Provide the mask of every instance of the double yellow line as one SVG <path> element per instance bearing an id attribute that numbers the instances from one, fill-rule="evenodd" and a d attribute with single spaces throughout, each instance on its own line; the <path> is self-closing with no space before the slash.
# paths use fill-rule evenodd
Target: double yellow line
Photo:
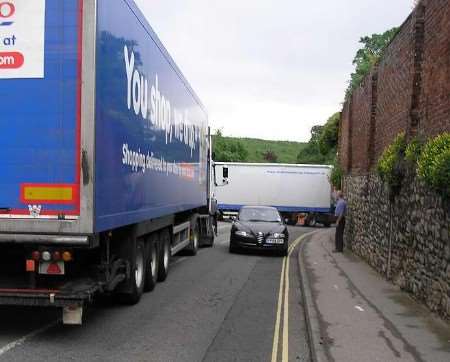
<path id="1" fill-rule="evenodd" d="M 281 357 L 282 362 L 287 362 L 289 358 L 289 268 L 290 264 L 289 262 L 291 254 L 298 244 L 313 232 L 311 232 L 301 236 L 290 245 L 288 249 L 288 255 L 283 258 L 282 269 L 280 279 L 280 285 L 278 297 L 277 311 L 273 341 L 272 356 L 271 361 L 276 362 L 278 361 L 280 338 L 280 325 L 282 320 L 283 324 L 282 329 L 282 342 Z M 283 310 L 283 318 L 281 317 Z"/>

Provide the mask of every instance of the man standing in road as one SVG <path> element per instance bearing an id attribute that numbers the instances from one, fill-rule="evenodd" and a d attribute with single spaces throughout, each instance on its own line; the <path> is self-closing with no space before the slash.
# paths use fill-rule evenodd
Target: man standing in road
<path id="1" fill-rule="evenodd" d="M 347 203 L 344 199 L 342 191 L 337 191 L 337 201 L 335 211 L 335 215 L 337 218 L 336 223 L 335 246 L 335 252 L 343 252 L 344 243 L 343 241 L 343 237 L 345 226 L 345 219 L 347 208 Z"/>

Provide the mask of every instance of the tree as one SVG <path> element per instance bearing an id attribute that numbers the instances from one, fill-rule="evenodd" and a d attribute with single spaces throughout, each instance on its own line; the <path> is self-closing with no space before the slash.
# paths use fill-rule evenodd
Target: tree
<path id="1" fill-rule="evenodd" d="M 278 159 L 278 157 L 276 153 L 272 150 L 269 149 L 263 153 L 263 156 L 264 160 L 272 163 L 276 163 Z"/>
<path id="2" fill-rule="evenodd" d="M 331 152 L 336 153 L 337 149 L 339 133 L 339 125 L 341 114 L 339 111 L 330 117 L 322 128 L 320 135 L 318 140 L 320 153 L 323 155 L 326 155 Z"/>
<path id="3" fill-rule="evenodd" d="M 311 127 L 311 137 L 309 142 L 312 143 L 318 143 L 320 139 L 324 126 L 318 125 Z"/>
<path id="4" fill-rule="evenodd" d="M 395 27 L 381 34 L 374 34 L 370 36 L 361 37 L 360 42 L 364 46 L 358 50 L 353 61 L 353 65 L 355 65 L 355 72 L 352 73 L 350 82 L 346 92 L 346 98 L 348 98 L 352 93 L 363 81 L 366 75 L 368 75 L 373 67 L 380 59 L 385 49 L 389 44 L 397 33 L 399 28 Z"/>
<path id="5" fill-rule="evenodd" d="M 328 163 L 328 157 L 320 152 L 319 140 L 320 140 L 322 132 L 324 127 L 322 126 L 313 126 L 311 129 L 311 137 L 309 141 L 305 147 L 301 149 L 297 157 L 297 162 L 304 164 L 324 164 Z"/>
<path id="6" fill-rule="evenodd" d="M 336 155 L 338 142 L 339 124 L 341 113 L 337 112 L 331 116 L 323 126 L 318 125 L 311 127 L 311 137 L 307 145 L 301 150 L 297 156 L 297 163 L 314 164 L 331 164 L 334 162 Z"/>
<path id="7" fill-rule="evenodd" d="M 222 136 L 222 131 L 218 129 L 215 136 L 214 134 L 213 146 L 214 160 L 220 162 L 242 162 L 246 161 L 248 156 L 248 152 L 241 141 L 234 139 L 229 139 Z"/>

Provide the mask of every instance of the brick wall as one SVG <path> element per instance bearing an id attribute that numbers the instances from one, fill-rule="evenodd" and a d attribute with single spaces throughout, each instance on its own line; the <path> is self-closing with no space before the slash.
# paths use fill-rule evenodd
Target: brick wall
<path id="1" fill-rule="evenodd" d="M 367 77 L 362 85 L 353 92 L 352 115 L 352 151 L 351 155 L 352 159 L 352 172 L 356 174 L 363 174 L 367 171 L 369 158 L 368 154 L 369 132 L 371 113 L 371 101 L 367 102 L 364 100 L 371 100 L 372 86 L 371 77 Z"/>
<path id="2" fill-rule="evenodd" d="M 413 79 L 413 17 L 410 16 L 390 45 L 386 50 L 385 55 L 380 62 L 378 69 L 378 79 L 375 130 L 375 136 L 374 159 L 377 160 L 387 145 L 391 143 L 398 133 L 406 130 L 408 122 L 411 103 L 411 98 Z M 371 99 L 364 99 L 363 103 L 369 103 Z"/>
<path id="3" fill-rule="evenodd" d="M 399 32 L 388 47 L 378 65 L 344 105 L 340 125 L 339 156 L 345 175 L 344 188 L 349 204 L 345 233 L 345 244 L 382 274 L 426 304 L 430 309 L 445 318 L 450 319 L 450 203 L 420 182 L 410 170 L 403 181 L 399 196 L 392 199 L 374 169 L 382 152 L 401 131 L 410 139 L 416 135 L 424 140 L 444 132 L 450 132 L 450 0 L 422 0 L 402 26 Z"/>
<path id="4" fill-rule="evenodd" d="M 405 132 L 409 138 L 418 135 L 425 138 L 450 130 L 450 0 L 423 0 L 403 24 L 399 32 L 388 47 L 378 65 L 344 105 L 341 123 L 339 150 L 341 163 L 346 173 L 357 175 L 366 174 L 373 169 L 382 152 L 400 132 Z"/>
<path id="5" fill-rule="evenodd" d="M 450 131 L 450 18 L 450 5 L 448 0 L 435 0 L 433 1 L 428 1 L 425 7 L 424 28 L 425 26 L 424 44 L 423 79 L 421 97 L 420 101 L 421 115 L 419 127 L 419 132 L 425 136 L 434 136 L 445 131 Z"/>
<path id="6" fill-rule="evenodd" d="M 351 170 L 351 165 L 349 155 L 349 146 L 351 146 L 349 141 L 350 137 L 349 133 L 350 125 L 350 118 L 349 120 L 350 112 L 350 102 L 346 102 L 344 105 L 343 110 L 341 114 L 339 142 L 338 146 L 339 152 L 339 157 L 340 163 L 347 174 Z"/>

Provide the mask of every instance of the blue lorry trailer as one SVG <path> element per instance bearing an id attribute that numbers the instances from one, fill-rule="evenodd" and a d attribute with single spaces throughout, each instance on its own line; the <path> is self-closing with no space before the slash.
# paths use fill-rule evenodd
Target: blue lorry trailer
<path id="1" fill-rule="evenodd" d="M 81 323 L 82 308 L 99 292 L 114 295 L 126 303 L 137 303 L 143 291 L 150 290 L 167 276 L 170 256 L 184 248 L 194 255 L 200 244 L 212 245 L 214 238 L 210 213 L 211 154 L 207 113 L 199 99 L 138 8 L 132 0 L 35 0 L 31 2 L 10 0 L 0 3 L 0 94 L 2 98 L 0 126 L 0 277 L 0 304 L 62 307 L 66 323 Z"/>

